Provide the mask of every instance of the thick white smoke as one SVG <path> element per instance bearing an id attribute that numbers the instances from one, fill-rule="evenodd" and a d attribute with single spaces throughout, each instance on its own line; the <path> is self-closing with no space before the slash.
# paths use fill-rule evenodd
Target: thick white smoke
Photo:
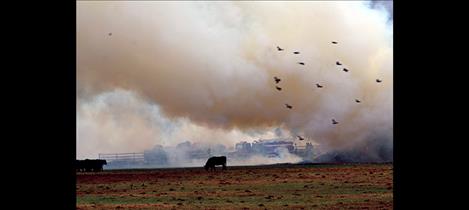
<path id="1" fill-rule="evenodd" d="M 171 145 L 187 140 L 223 143 L 230 147 L 237 141 L 275 136 L 275 129 L 280 126 L 287 134 L 304 136 L 314 140 L 328 150 L 353 148 L 375 138 L 384 139 L 387 144 L 392 141 L 392 96 L 393 70 L 392 26 L 385 11 L 372 9 L 364 2 L 172 2 L 79 2 L 77 4 L 77 57 L 78 131 L 77 144 L 79 157 L 96 156 L 98 152 L 117 152 L 140 151 L 156 144 Z M 276 91 L 273 76 L 281 77 L 282 81 L 278 85 L 284 90 Z M 340 121 L 338 125 L 331 125 L 331 118 Z M 284 103 L 292 104 L 293 110 L 286 109 Z M 277 44 L 286 50 L 280 52 L 276 50 Z M 315 83 L 321 83 L 325 88 L 317 89 Z M 376 78 L 383 79 L 382 83 L 375 83 Z M 342 67 L 336 66 L 335 61 L 343 63 Z M 338 41 L 339 45 L 332 45 L 330 41 Z M 362 103 L 356 104 L 354 99 L 360 99 Z M 348 68 L 349 72 L 342 72 L 343 67 Z M 305 67 L 296 63 L 305 62 Z M 302 52 L 296 56 L 293 51 Z"/>
<path id="2" fill-rule="evenodd" d="M 79 100 L 77 105 L 77 150 L 78 158 L 96 158 L 99 153 L 114 153 L 141 152 L 149 149 L 156 145 L 160 145 L 168 147 L 187 141 L 208 145 L 215 144 L 223 144 L 229 147 L 233 147 L 238 142 L 242 140 L 249 140 L 261 138 L 266 139 L 289 136 L 289 132 L 279 133 L 279 129 L 249 130 L 242 132 L 238 130 L 232 130 L 214 129 L 198 125 L 193 123 L 186 118 L 168 119 L 160 110 L 158 105 L 147 102 L 133 92 L 120 89 L 102 93 L 97 95 L 89 100 L 87 99 Z M 177 151 L 171 150 L 170 154 Z M 187 164 L 187 158 L 183 160 Z"/>

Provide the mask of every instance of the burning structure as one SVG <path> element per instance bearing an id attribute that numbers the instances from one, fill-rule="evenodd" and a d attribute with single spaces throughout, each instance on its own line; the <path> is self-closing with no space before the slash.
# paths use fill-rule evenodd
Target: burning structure
<path id="1" fill-rule="evenodd" d="M 245 141 L 237 143 L 235 146 L 235 151 L 228 154 L 228 156 L 234 159 L 244 158 L 248 158 L 255 155 L 259 155 L 270 158 L 276 158 L 281 157 L 282 153 L 287 153 L 296 155 L 300 157 L 305 161 L 312 161 L 313 157 L 313 145 L 310 143 L 306 143 L 306 146 L 299 146 L 295 144 L 292 140 L 288 139 L 268 139 L 266 140 L 257 140 L 252 143 L 249 143 Z"/>

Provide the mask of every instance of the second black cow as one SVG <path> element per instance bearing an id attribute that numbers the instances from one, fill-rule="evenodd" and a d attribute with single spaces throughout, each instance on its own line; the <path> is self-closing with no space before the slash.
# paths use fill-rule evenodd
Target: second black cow
<path id="1" fill-rule="evenodd" d="M 222 169 L 225 170 L 226 170 L 226 156 L 213 156 L 215 157 L 210 157 L 207 161 L 204 167 L 208 172 L 209 168 L 211 170 L 216 170 L 216 167 L 214 166 L 221 165 L 222 165 Z"/>

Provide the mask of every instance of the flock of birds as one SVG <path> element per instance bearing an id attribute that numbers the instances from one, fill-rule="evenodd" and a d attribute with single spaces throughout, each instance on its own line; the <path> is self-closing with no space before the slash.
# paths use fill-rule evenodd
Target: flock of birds
<path id="1" fill-rule="evenodd" d="M 276 76 L 274 76 L 274 78 L 275 84 L 279 84 L 281 81 L 281 79 Z M 333 119 L 331 119 L 333 125 L 335 125 L 339 123 L 340 122 L 336 121 L 333 117 Z M 293 106 L 289 104 L 286 103 L 285 106 L 289 109 L 293 109 Z M 316 83 L 316 87 L 319 88 L 323 88 L 324 86 L 318 83 Z M 282 47 L 277 46 L 277 50 L 279 51 L 283 51 L 286 49 L 280 48 Z M 275 87 L 278 91 L 282 91 L 282 88 L 277 85 Z M 336 65 L 339 66 L 343 66 L 341 65 L 343 64 L 338 61 L 336 61 Z M 297 62 L 297 64 L 305 66 L 304 65 L 306 64 L 303 62 Z M 349 69 L 345 68 L 341 69 L 345 72 L 349 72 Z M 375 79 L 377 83 L 381 83 L 383 81 L 379 79 Z M 361 103 L 362 102 L 358 99 L 355 99 L 356 104 L 357 103 Z M 304 138 L 300 136 L 297 136 L 299 140 L 304 140 Z M 339 43 L 335 41 L 330 42 L 335 45 L 336 45 Z M 293 54 L 300 54 L 300 52 L 298 51 L 294 51 Z M 112 33 L 108 33 L 108 36 L 112 36 Z"/>
<path id="2" fill-rule="evenodd" d="M 275 76 L 274 75 L 275 87 L 278 91 L 282 91 L 282 88 L 277 85 L 281 82 L 281 79 L 279 77 Z M 293 109 L 293 106 L 287 103 L 285 105 L 287 109 Z M 333 117 L 333 119 L 331 119 L 333 125 L 335 125 L 339 123 L 340 122 L 336 121 Z M 324 86 L 318 83 L 316 83 L 316 87 L 319 88 L 323 88 Z M 286 49 L 280 48 L 282 47 L 277 46 L 277 50 L 279 51 L 283 51 Z M 341 65 L 343 64 L 338 61 L 336 61 L 336 65 L 339 66 L 343 66 Z M 304 65 L 306 64 L 303 62 L 297 62 L 297 64 L 305 66 Z M 349 72 L 349 69 L 345 68 L 341 69 L 345 72 Z M 376 79 L 377 84 L 378 83 L 380 83 L 383 81 L 380 79 Z M 355 99 L 356 104 L 357 103 L 361 103 L 361 100 L 357 99 Z M 299 140 L 304 140 L 304 138 L 300 136 L 297 136 Z M 335 41 L 330 42 L 335 45 L 336 45 L 339 43 Z M 300 54 L 299 50 L 292 53 L 295 54 Z"/>

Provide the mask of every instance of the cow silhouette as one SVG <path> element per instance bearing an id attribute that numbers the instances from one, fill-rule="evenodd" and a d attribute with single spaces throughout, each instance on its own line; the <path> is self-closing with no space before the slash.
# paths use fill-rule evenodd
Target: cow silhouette
<path id="1" fill-rule="evenodd" d="M 102 160 L 98 159 L 96 160 L 92 160 L 91 165 L 92 170 L 95 172 L 99 171 L 103 171 L 103 165 L 107 165 L 107 161 L 106 160 Z"/>
<path id="2" fill-rule="evenodd" d="M 226 170 L 226 156 L 213 156 L 208 159 L 204 167 L 207 172 L 210 168 L 211 172 L 212 170 L 216 171 L 216 167 L 214 166 L 221 165 L 223 166 L 223 170 Z"/>
<path id="3" fill-rule="evenodd" d="M 86 159 L 84 160 L 76 160 L 75 162 L 76 166 L 76 170 L 80 172 L 96 172 L 103 171 L 103 165 L 106 165 L 108 161 L 104 160 L 96 159 L 94 160 Z"/>
<path id="4" fill-rule="evenodd" d="M 75 167 L 77 172 L 79 172 L 84 171 L 84 167 L 83 160 L 76 160 L 75 163 Z"/>

